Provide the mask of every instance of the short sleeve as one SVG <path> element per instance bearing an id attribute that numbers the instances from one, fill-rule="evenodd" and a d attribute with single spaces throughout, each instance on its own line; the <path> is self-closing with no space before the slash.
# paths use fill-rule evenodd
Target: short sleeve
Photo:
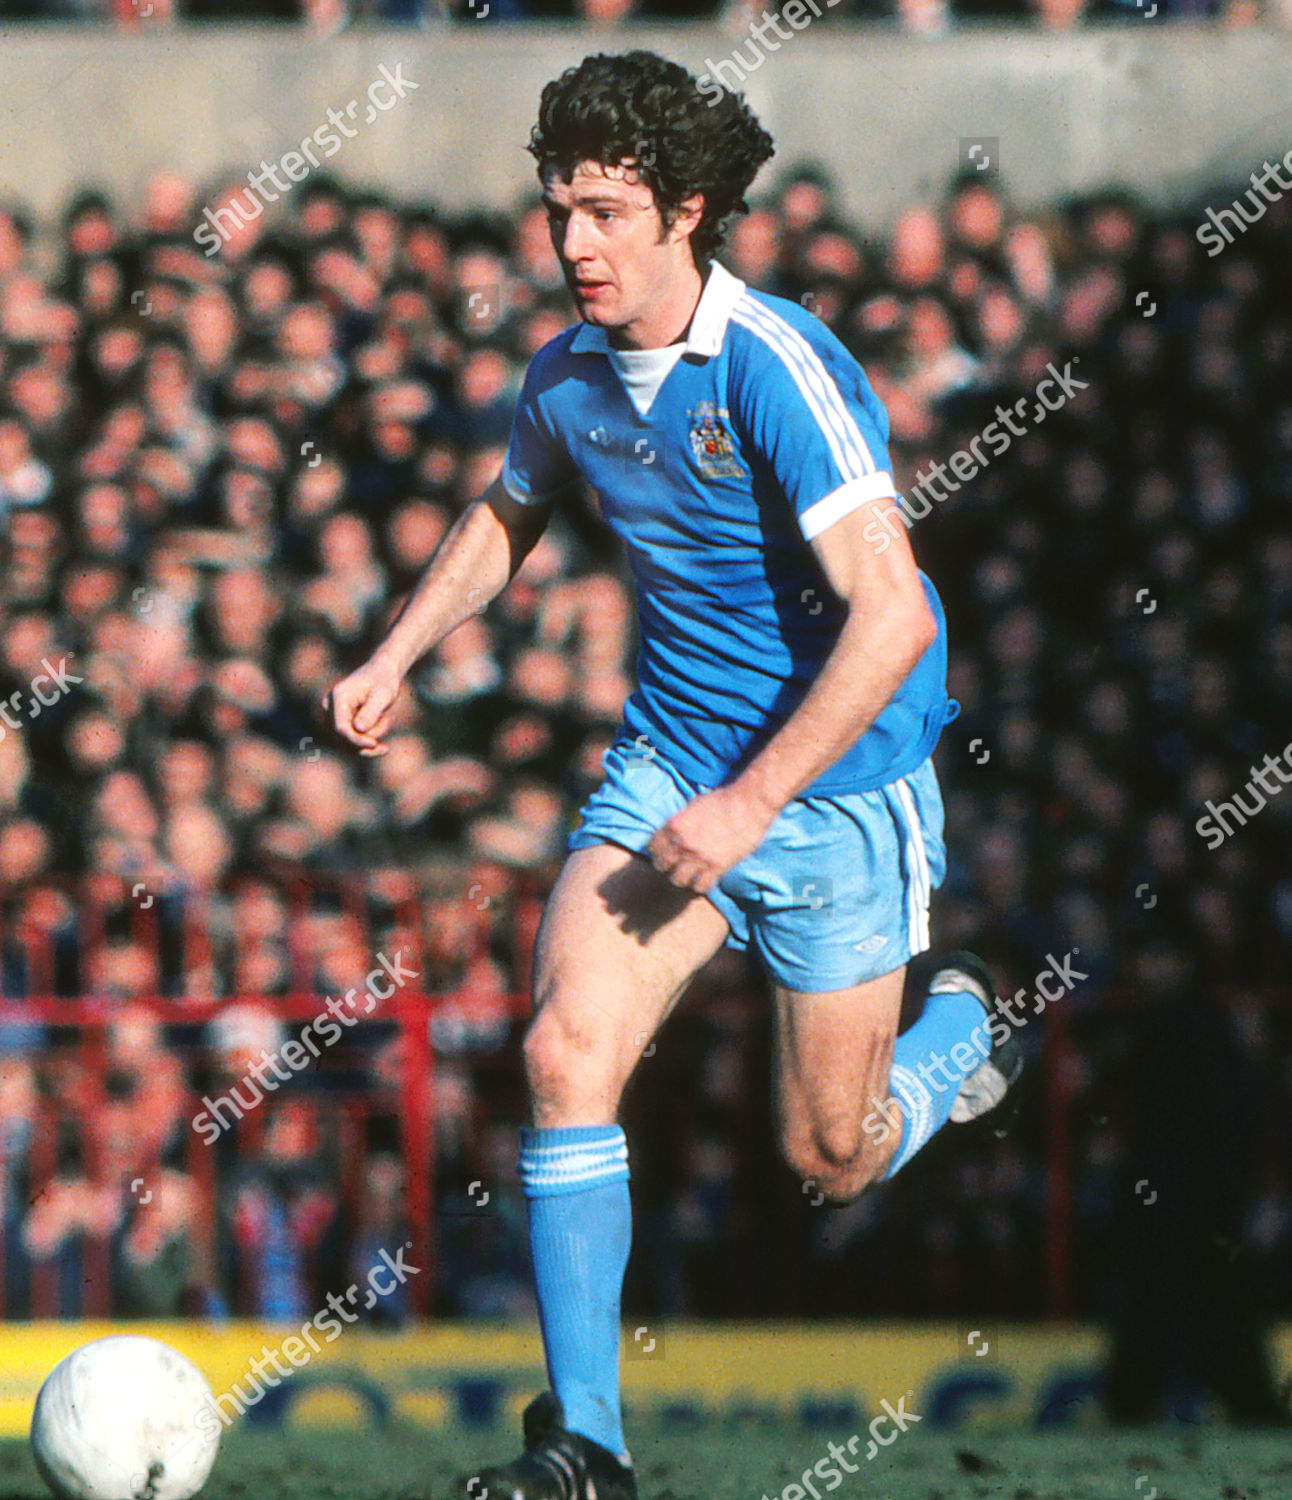
<path id="1" fill-rule="evenodd" d="M 793 508 L 804 538 L 811 540 L 863 502 L 896 496 L 887 449 L 887 417 L 860 367 L 839 341 L 818 325 L 804 332 L 768 306 L 745 298 L 733 316 L 743 331 L 739 358 L 733 361 L 733 412 L 757 452 L 766 460 Z"/>
<path id="2" fill-rule="evenodd" d="M 509 495 L 521 505 L 537 505 L 549 501 L 579 476 L 564 445 L 553 428 L 544 404 L 544 396 L 552 377 L 551 345 L 539 352 L 530 362 L 513 417 L 512 430 L 502 472 L 503 484 Z"/>

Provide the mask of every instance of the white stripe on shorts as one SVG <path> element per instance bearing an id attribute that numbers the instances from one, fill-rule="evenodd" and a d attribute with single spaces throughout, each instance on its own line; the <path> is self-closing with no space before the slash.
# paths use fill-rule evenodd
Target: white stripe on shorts
<path id="1" fill-rule="evenodd" d="M 923 952 L 930 946 L 929 908 L 931 892 L 929 871 L 921 824 L 914 797 L 905 777 L 891 785 L 903 816 L 908 874 L 909 944 L 912 954 Z"/>

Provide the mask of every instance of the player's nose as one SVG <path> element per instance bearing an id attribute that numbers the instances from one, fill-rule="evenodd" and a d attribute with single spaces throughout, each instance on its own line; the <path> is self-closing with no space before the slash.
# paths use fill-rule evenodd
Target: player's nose
<path id="1" fill-rule="evenodd" d="M 577 216 L 572 213 L 567 220 L 563 230 L 562 255 L 567 264 L 576 265 L 586 248 L 586 240 Z"/>

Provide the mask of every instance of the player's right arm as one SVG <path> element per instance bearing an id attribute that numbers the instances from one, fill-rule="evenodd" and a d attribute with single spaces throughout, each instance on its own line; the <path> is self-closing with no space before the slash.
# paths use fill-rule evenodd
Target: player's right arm
<path id="1" fill-rule="evenodd" d="M 579 475 L 546 409 L 547 393 L 558 375 L 559 360 L 573 329 L 552 339 L 530 362 L 517 404 L 503 472 L 451 527 L 387 635 L 366 664 L 334 686 L 322 701 L 338 732 L 369 756 L 387 753 L 380 741 L 389 727 L 402 680 L 415 662 L 469 615 L 480 611 L 506 586 L 545 529 L 554 502 L 569 493 Z"/>
<path id="2" fill-rule="evenodd" d="M 389 748 L 380 742 L 391 725 L 393 708 L 406 675 L 416 662 L 468 616 L 479 612 L 507 585 L 545 529 L 551 507 L 520 504 L 509 495 L 500 476 L 468 507 L 446 534 L 389 631 L 366 663 L 334 685 L 321 701 L 336 730 L 367 756 L 384 755 Z"/>

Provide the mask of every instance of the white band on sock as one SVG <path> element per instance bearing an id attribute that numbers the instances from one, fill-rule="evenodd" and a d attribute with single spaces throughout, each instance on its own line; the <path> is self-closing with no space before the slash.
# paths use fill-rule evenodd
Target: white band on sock
<path id="1" fill-rule="evenodd" d="M 519 1172 L 523 1193 L 528 1197 L 574 1192 L 609 1182 L 627 1180 L 629 1175 L 627 1143 L 621 1127 L 605 1127 L 522 1131 Z"/>
<path id="2" fill-rule="evenodd" d="M 932 1097 L 927 1088 L 914 1071 L 896 1064 L 891 1067 L 889 1079 L 890 1090 L 899 1103 L 903 1122 L 902 1140 L 885 1174 L 885 1179 L 889 1178 L 929 1141 L 936 1130 Z"/>

